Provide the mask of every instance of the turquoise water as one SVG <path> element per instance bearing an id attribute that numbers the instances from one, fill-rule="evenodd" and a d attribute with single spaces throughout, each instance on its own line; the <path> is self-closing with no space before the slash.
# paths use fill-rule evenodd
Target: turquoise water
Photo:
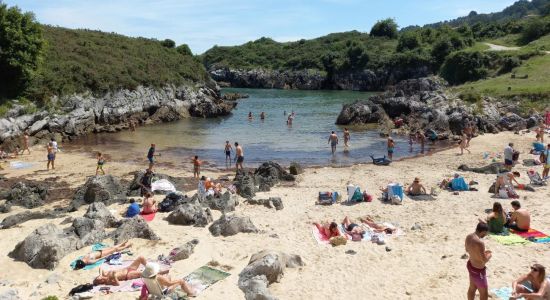
<path id="1" fill-rule="evenodd" d="M 126 159 L 144 160 L 150 143 L 156 143 L 158 152 L 162 153 L 161 160 L 170 161 L 175 164 L 189 164 L 190 157 L 197 155 L 211 167 L 225 168 L 224 144 L 227 139 L 233 144 L 237 142 L 244 147 L 245 166 L 256 166 L 264 161 L 271 160 L 287 165 L 293 160 L 306 165 L 346 165 L 371 161 L 369 155 L 380 156 L 386 154 L 386 139 L 380 137 L 378 131 L 365 128 L 350 128 L 351 136 L 349 151 L 343 151 L 343 126 L 334 125 L 342 105 L 360 99 L 366 99 L 374 93 L 343 91 L 310 91 L 247 89 L 224 89 L 223 92 L 236 92 L 249 94 L 249 98 L 240 100 L 232 115 L 216 119 L 202 119 L 192 118 L 174 122 L 140 127 L 134 132 L 123 132 L 90 136 L 76 143 L 88 145 L 95 150 L 108 152 Z M 394 159 L 418 154 L 420 149 L 416 146 L 411 149 L 406 139 L 397 137 Z M 328 136 L 334 129 L 341 140 L 336 155 L 332 156 Z M 293 111 L 297 114 L 291 127 L 286 125 L 287 115 Z M 123 146 L 124 154 L 112 150 Z M 260 120 L 260 114 L 263 110 L 266 114 L 265 120 Z M 248 120 L 248 112 L 253 112 L 254 119 Z"/>

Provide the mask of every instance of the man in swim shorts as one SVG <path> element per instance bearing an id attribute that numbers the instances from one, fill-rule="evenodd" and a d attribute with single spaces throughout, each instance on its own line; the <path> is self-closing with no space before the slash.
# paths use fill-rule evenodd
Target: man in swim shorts
<path id="1" fill-rule="evenodd" d="M 47 160 L 48 160 L 47 165 L 47 169 L 48 171 L 51 164 L 52 170 L 55 169 L 55 151 L 52 142 L 49 142 L 47 146 Z"/>
<path id="2" fill-rule="evenodd" d="M 492 252 L 485 249 L 484 241 L 480 240 L 488 234 L 488 224 L 479 222 L 477 226 L 475 232 L 468 235 L 465 241 L 465 249 L 469 255 L 469 259 L 467 263 L 467 268 L 469 275 L 469 288 L 467 294 L 468 300 L 474 300 L 477 289 L 480 295 L 480 300 L 488 300 L 488 284 L 486 274 L 486 263 L 492 258 Z"/>
<path id="3" fill-rule="evenodd" d="M 199 160 L 198 156 L 194 156 L 194 158 L 192 159 L 194 170 L 194 178 L 199 178 L 200 176 L 200 168 L 202 163 L 203 162 Z"/>
<path id="4" fill-rule="evenodd" d="M 388 157 L 391 161 L 393 159 L 393 155 L 394 151 L 395 143 L 391 137 L 388 137 L 387 143 L 387 147 Z"/>
<path id="5" fill-rule="evenodd" d="M 227 164 L 229 165 L 231 162 L 231 155 L 232 147 L 229 141 L 226 141 L 225 147 L 224 149 L 225 153 L 226 163 Z"/>
<path id="6" fill-rule="evenodd" d="M 333 132 L 332 130 L 331 134 L 328 139 L 328 143 L 332 144 L 331 145 L 332 154 L 334 155 L 336 150 L 336 146 L 338 143 L 338 138 L 334 130 Z"/>
<path id="7" fill-rule="evenodd" d="M 156 147 L 156 145 L 155 144 L 151 144 L 151 146 L 148 151 L 147 158 L 149 162 L 149 169 L 152 171 L 155 161 L 154 157 L 159 155 L 155 155 Z"/>
<path id="8" fill-rule="evenodd" d="M 505 168 L 509 170 L 512 170 L 513 164 L 514 145 L 513 143 L 509 143 L 507 147 L 505 147 L 504 152 L 504 160 Z"/>
<path id="9" fill-rule="evenodd" d="M 244 152 L 242 146 L 239 145 L 238 142 L 235 142 L 235 147 L 236 153 L 235 157 L 236 165 L 236 170 L 240 169 L 243 170 L 244 154 Z"/>

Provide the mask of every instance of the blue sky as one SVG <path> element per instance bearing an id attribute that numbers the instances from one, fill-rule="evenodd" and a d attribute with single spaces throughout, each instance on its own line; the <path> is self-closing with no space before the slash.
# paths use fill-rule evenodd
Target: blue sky
<path id="1" fill-rule="evenodd" d="M 514 0 L 384 0 L 278 0 L 248 1 L 242 0 L 53 0 L 2 0 L 10 6 L 16 5 L 25 11 L 32 11 L 41 23 L 73 28 L 86 28 L 118 33 L 131 36 L 140 36 L 161 39 L 170 38 L 178 44 L 187 43 L 195 54 L 200 54 L 214 45 L 236 45 L 265 36 L 280 41 L 291 41 L 303 38 L 308 39 L 334 32 L 356 30 L 368 32 L 373 24 L 378 20 L 390 17 L 395 18 L 399 26 L 420 25 L 450 19 L 468 14 L 472 10 L 482 13 L 499 11 L 513 3 Z"/>

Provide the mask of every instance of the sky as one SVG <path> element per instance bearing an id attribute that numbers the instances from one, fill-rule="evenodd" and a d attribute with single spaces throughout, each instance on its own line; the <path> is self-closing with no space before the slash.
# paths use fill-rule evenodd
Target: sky
<path id="1" fill-rule="evenodd" d="M 474 10 L 480 13 L 486 13 L 499 11 L 515 2 L 514 0 L 336 0 L 174 0 L 0 0 L 12 7 L 16 5 L 24 11 L 32 11 L 40 23 L 71 28 L 84 28 L 118 33 L 130 36 L 174 40 L 177 45 L 187 43 L 195 54 L 200 54 L 215 45 L 222 46 L 239 45 L 264 36 L 282 42 L 313 38 L 336 32 L 355 30 L 367 33 L 376 21 L 390 17 L 395 19 L 399 26 L 422 25 L 463 16 Z"/>

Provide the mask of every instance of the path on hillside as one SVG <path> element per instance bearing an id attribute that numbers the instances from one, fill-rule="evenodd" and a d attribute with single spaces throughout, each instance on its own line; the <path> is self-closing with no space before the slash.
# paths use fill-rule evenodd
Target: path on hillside
<path id="1" fill-rule="evenodd" d="M 499 45 L 488 43 L 485 42 L 484 44 L 490 47 L 489 48 L 488 51 L 510 51 L 519 50 L 522 48 L 520 47 L 510 47 Z M 550 54 L 550 51 L 542 51 L 545 52 L 546 54 Z"/>

